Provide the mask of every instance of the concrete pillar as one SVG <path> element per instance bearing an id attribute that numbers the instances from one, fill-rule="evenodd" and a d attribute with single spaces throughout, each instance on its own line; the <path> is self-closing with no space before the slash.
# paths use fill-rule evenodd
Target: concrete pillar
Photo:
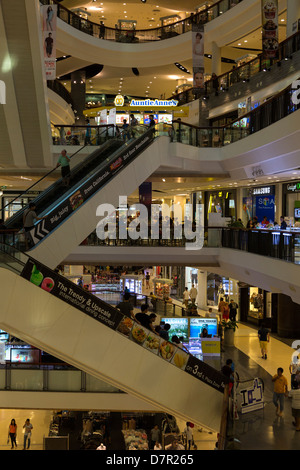
<path id="1" fill-rule="evenodd" d="M 298 19 L 300 19 L 300 2 L 297 0 L 287 0 L 287 37 L 291 36 L 293 34 L 298 31 Z M 297 23 L 296 27 L 295 23 Z"/>
<path id="2" fill-rule="evenodd" d="M 197 304 L 198 308 L 205 310 L 207 309 L 207 272 L 198 269 L 198 284 L 197 289 L 198 291 L 196 303 Z"/>
<path id="3" fill-rule="evenodd" d="M 216 74 L 218 77 L 221 73 L 221 49 L 217 44 L 217 43 L 213 41 L 212 44 L 212 73 L 216 73 Z"/>
<path id="4" fill-rule="evenodd" d="M 71 96 L 73 100 L 74 106 L 74 110 L 77 110 L 76 117 L 76 125 L 85 125 L 86 123 L 85 118 L 83 112 L 86 107 L 85 101 L 86 91 L 86 74 L 84 70 L 79 70 L 71 73 Z"/>

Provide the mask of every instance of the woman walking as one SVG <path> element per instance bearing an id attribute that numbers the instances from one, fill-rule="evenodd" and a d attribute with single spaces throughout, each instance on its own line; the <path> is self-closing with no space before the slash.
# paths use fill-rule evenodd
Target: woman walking
<path id="1" fill-rule="evenodd" d="M 14 449 L 14 444 L 16 448 L 17 446 L 16 438 L 17 436 L 17 426 L 15 420 L 16 419 L 12 419 L 10 425 L 9 424 L 8 435 L 8 443 L 10 438 L 11 442 L 11 449 Z"/>

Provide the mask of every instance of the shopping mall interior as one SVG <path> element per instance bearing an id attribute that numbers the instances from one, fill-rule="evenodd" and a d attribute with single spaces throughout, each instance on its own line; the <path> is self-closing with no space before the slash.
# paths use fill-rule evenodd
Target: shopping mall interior
<path id="1" fill-rule="evenodd" d="M 300 3 L 296 0 L 129 0 L 125 2 L 90 0 L 17 0 L 0 1 L 0 278 L 2 306 L 0 316 L 0 450 L 103 450 L 116 452 L 181 450 L 195 454 L 200 450 L 298 450 L 300 446 L 300 364 L 300 278 L 299 274 L 300 256 Z"/>

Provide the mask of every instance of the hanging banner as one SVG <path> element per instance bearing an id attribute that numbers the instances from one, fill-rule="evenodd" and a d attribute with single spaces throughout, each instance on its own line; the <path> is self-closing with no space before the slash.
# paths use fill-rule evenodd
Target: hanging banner
<path id="1" fill-rule="evenodd" d="M 193 88 L 204 89 L 204 26 L 193 22 L 192 27 L 192 41 L 193 55 L 192 53 L 193 61 Z"/>
<path id="2" fill-rule="evenodd" d="M 45 5 L 41 6 L 42 20 L 43 42 L 44 50 L 44 60 L 47 80 L 56 80 L 56 40 L 57 18 L 57 5 Z"/>
<path id="3" fill-rule="evenodd" d="M 278 38 L 278 0 L 262 0 L 262 43 L 263 55 L 265 59 L 271 59 L 278 58 L 279 45 Z"/>

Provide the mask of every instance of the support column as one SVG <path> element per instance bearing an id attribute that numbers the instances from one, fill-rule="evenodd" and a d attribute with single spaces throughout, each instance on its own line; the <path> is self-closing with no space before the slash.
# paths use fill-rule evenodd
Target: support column
<path id="1" fill-rule="evenodd" d="M 287 0 L 287 37 L 291 36 L 293 34 L 298 31 L 298 21 L 300 18 L 300 2 L 295 0 Z"/>
<path id="2" fill-rule="evenodd" d="M 213 41 L 212 44 L 212 73 L 214 73 L 218 76 L 221 75 L 221 49 L 217 44 L 217 43 Z"/>
<path id="3" fill-rule="evenodd" d="M 199 309 L 206 310 L 207 308 L 207 273 L 206 271 L 198 270 L 198 275 L 197 273 L 198 279 L 198 284 L 197 288 L 198 292 L 196 302 L 197 305 Z"/>
<path id="4" fill-rule="evenodd" d="M 86 74 L 84 70 L 79 70 L 71 73 L 71 96 L 73 100 L 74 106 L 74 110 L 77 110 L 76 117 L 76 125 L 86 125 L 85 118 L 83 112 L 86 107 L 85 101 L 86 93 Z"/>

